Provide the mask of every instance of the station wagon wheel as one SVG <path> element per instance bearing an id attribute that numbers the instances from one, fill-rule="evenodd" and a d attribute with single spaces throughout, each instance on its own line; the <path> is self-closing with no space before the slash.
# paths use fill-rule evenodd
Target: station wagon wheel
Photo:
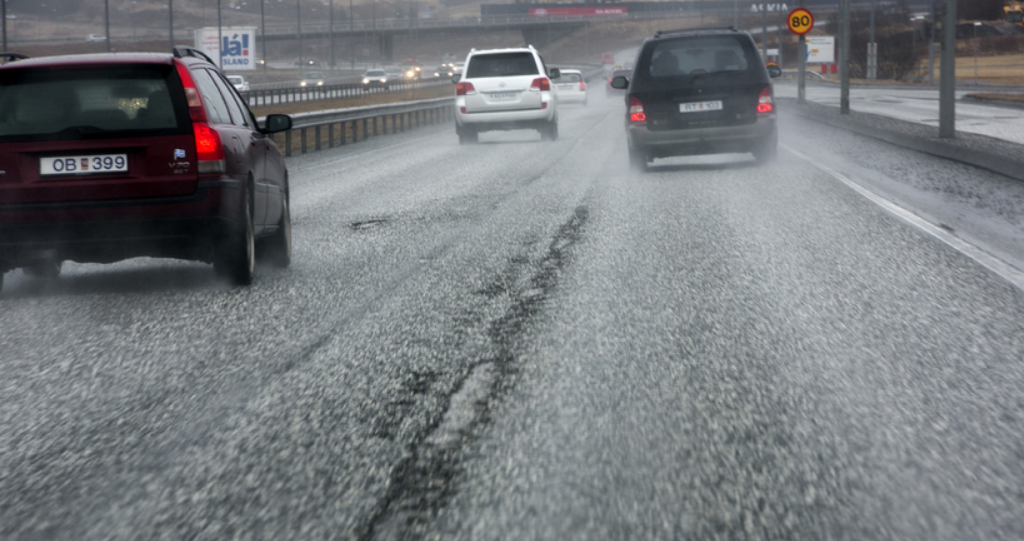
<path id="1" fill-rule="evenodd" d="M 251 188 L 247 186 L 245 198 L 243 223 L 228 234 L 220 248 L 214 263 L 215 272 L 219 275 L 228 279 L 237 285 L 247 285 L 251 284 L 255 271 L 255 236 L 252 211 L 253 203 L 253 196 Z"/>
<path id="2" fill-rule="evenodd" d="M 277 230 L 266 240 L 260 241 L 267 261 L 277 268 L 287 268 L 290 264 L 292 245 L 292 237 L 290 213 L 289 191 L 287 187 L 287 175 L 286 173 L 285 188 L 282 200 L 282 208 Z"/>

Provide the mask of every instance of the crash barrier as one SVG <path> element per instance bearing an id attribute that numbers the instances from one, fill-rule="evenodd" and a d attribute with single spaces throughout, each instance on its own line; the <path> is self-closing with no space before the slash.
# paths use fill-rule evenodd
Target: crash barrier
<path id="1" fill-rule="evenodd" d="M 292 129 L 271 136 L 275 143 L 284 148 L 285 156 L 292 156 L 295 150 L 303 155 L 311 150 L 320 151 L 323 147 L 332 148 L 376 136 L 405 131 L 414 127 L 454 121 L 454 97 L 422 100 L 292 115 L 293 124 Z"/>
<path id="2" fill-rule="evenodd" d="M 445 78 L 423 80 L 408 80 L 389 82 L 386 87 L 382 86 L 372 86 L 366 87 L 361 83 L 326 84 L 321 86 L 265 88 L 247 90 L 239 93 L 250 107 L 259 107 L 298 102 L 355 97 L 371 94 L 406 91 L 406 90 L 444 86 L 452 86 L 451 79 Z"/>

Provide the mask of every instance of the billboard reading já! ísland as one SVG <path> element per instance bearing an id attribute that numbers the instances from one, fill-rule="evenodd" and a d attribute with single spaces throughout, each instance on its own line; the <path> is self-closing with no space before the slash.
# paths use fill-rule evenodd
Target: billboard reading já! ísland
<path id="1" fill-rule="evenodd" d="M 244 71 L 256 69 L 255 56 L 256 27 L 221 27 L 220 32 L 221 39 L 218 44 L 218 27 L 208 27 L 195 30 L 195 47 L 209 56 L 217 63 L 222 50 L 224 55 L 220 58 L 220 65 L 224 71 Z"/>

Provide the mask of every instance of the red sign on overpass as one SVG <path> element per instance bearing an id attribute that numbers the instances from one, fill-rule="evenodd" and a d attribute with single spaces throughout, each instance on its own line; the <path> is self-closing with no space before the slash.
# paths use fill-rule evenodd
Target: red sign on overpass
<path id="1" fill-rule="evenodd" d="M 556 17 L 589 16 L 620 16 L 628 14 L 628 7 L 587 7 L 529 8 L 529 16 L 534 17 Z"/>

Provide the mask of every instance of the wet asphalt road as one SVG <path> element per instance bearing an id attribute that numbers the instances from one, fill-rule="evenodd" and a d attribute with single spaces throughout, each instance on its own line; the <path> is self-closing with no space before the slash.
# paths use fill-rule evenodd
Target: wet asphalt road
<path id="1" fill-rule="evenodd" d="M 592 99 L 591 106 L 563 109 L 559 141 L 549 145 L 531 131 L 484 135 L 479 146 L 459 147 L 451 126 L 424 128 L 290 161 L 296 251 L 289 271 L 264 270 L 251 288 L 230 288 L 200 264 L 139 259 L 114 265 L 67 265 L 60 281 L 50 286 L 10 272 L 0 305 L 0 539 L 1008 539 L 1024 535 L 1024 294 L 979 264 L 884 212 L 827 174 L 784 150 L 775 165 L 760 170 L 743 156 L 667 162 L 645 176 L 628 171 L 618 103 Z M 808 152 L 815 141 L 834 168 L 845 159 L 870 178 L 914 176 L 913 187 L 950 197 L 939 181 L 958 170 L 938 159 L 897 151 L 786 115 L 780 140 Z M 976 192 L 939 207 L 987 208 Z M 1016 214 L 1001 201 L 1002 228 L 1018 227 Z M 980 183 L 1000 183 L 995 175 L 968 169 L 962 173 Z"/>

